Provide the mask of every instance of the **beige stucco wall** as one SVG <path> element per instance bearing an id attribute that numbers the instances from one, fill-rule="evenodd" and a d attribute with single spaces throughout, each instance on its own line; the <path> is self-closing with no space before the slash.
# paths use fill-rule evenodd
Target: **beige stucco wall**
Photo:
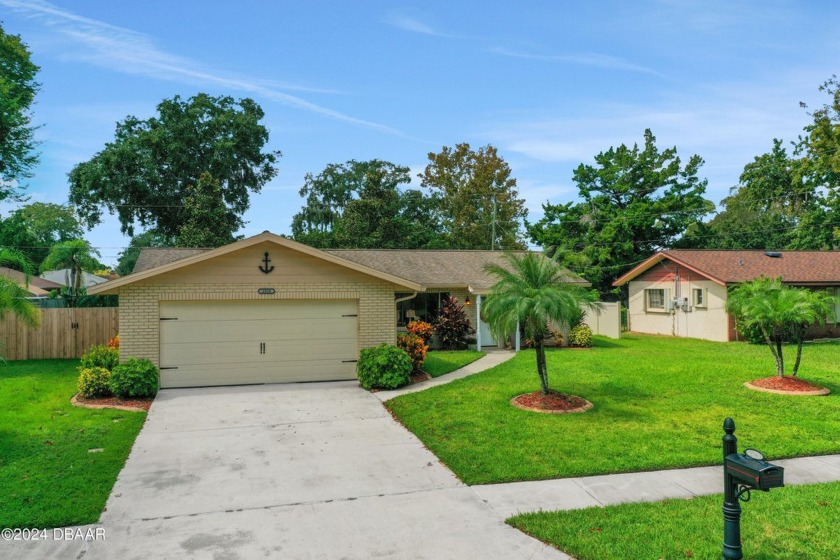
<path id="1" fill-rule="evenodd" d="M 270 243 L 264 243 L 120 288 L 121 357 L 145 357 L 159 365 L 159 343 L 160 301 L 276 300 L 291 299 L 353 299 L 358 301 L 358 339 L 360 348 L 386 343 L 396 344 L 394 294 L 397 288 L 393 284 L 293 250 Z M 268 275 L 259 271 L 265 252 L 269 252 L 270 263 L 276 268 Z M 258 288 L 274 288 L 277 292 L 272 295 L 258 295 Z"/>
<path id="2" fill-rule="evenodd" d="M 728 341 L 728 319 L 725 309 L 727 292 L 726 287 L 708 280 L 682 280 L 664 279 L 662 280 L 639 280 L 629 282 L 629 330 L 635 332 L 697 338 L 715 341 Z M 669 289 L 672 299 L 678 294 L 682 297 L 688 297 L 691 304 L 692 288 L 705 288 L 707 296 L 707 308 L 689 306 L 688 312 L 681 310 L 663 312 L 646 310 L 645 289 Z"/>

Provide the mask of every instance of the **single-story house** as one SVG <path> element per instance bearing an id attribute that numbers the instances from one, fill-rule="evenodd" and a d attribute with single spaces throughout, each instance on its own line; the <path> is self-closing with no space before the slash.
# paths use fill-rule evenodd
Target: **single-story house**
<path id="1" fill-rule="evenodd" d="M 40 277 L 34 276 L 30 276 L 27 283 L 26 275 L 22 272 L 5 267 L 0 267 L 0 275 L 8 277 L 18 284 L 22 288 L 27 291 L 31 298 L 44 298 L 49 297 L 51 291 L 60 289 L 62 285 Z"/>
<path id="2" fill-rule="evenodd" d="M 629 284 L 628 320 L 629 330 L 642 333 L 660 334 L 720 341 L 739 340 L 734 318 L 725 311 L 729 287 L 740 282 L 750 281 L 762 276 L 782 279 L 786 285 L 828 290 L 840 297 L 840 251 L 749 251 L 727 250 L 669 250 L 657 253 L 616 280 L 614 286 Z M 840 306 L 836 306 L 825 327 L 815 327 L 810 335 L 816 337 L 840 337 Z"/>
<path id="3" fill-rule="evenodd" d="M 351 379 L 356 379 L 355 366 L 359 349 L 384 343 L 395 344 L 398 327 L 413 318 L 431 320 L 446 295 L 453 295 L 465 306 L 480 346 L 496 345 L 486 324 L 481 321 L 480 303 L 494 282 L 484 270 L 486 263 L 504 263 L 501 251 L 321 250 L 266 232 L 216 249 L 143 249 L 132 274 L 89 288 L 88 294 L 119 294 L 121 355 L 148 358 L 160 367 L 162 387 L 177 387 Z M 568 282 L 587 286 L 587 282 L 569 273 Z"/>

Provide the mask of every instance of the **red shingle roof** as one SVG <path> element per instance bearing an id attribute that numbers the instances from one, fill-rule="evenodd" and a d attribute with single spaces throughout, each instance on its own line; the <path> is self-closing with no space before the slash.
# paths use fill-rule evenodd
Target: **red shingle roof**
<path id="1" fill-rule="evenodd" d="M 797 285 L 816 284 L 840 284 L 840 251 L 736 251 L 714 250 L 671 250 L 658 253 L 633 269 L 614 282 L 618 286 L 632 280 L 662 260 L 667 258 L 721 283 L 728 284 L 752 280 L 761 276 L 775 278 L 780 276 L 785 283 Z"/>

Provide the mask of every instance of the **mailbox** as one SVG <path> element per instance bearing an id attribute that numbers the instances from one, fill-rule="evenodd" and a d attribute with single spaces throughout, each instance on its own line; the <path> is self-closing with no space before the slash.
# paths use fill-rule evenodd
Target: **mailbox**
<path id="1" fill-rule="evenodd" d="M 763 456 L 753 450 L 746 450 L 745 453 L 733 453 L 725 456 L 725 470 L 737 483 L 758 490 L 765 491 L 783 486 L 784 469 L 778 465 L 774 465 L 764 460 Z"/>

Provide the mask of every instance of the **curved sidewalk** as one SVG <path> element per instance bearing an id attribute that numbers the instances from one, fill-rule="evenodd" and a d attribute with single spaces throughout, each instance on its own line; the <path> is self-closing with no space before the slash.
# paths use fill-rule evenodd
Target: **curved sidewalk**
<path id="1" fill-rule="evenodd" d="M 372 394 L 383 402 L 387 401 L 404 394 L 417 392 L 441 385 L 484 371 L 511 359 L 517 354 L 513 351 L 497 349 L 491 350 L 484 350 L 487 355 L 467 365 L 448 374 L 442 376 L 394 390 L 387 391 L 379 391 Z"/>

